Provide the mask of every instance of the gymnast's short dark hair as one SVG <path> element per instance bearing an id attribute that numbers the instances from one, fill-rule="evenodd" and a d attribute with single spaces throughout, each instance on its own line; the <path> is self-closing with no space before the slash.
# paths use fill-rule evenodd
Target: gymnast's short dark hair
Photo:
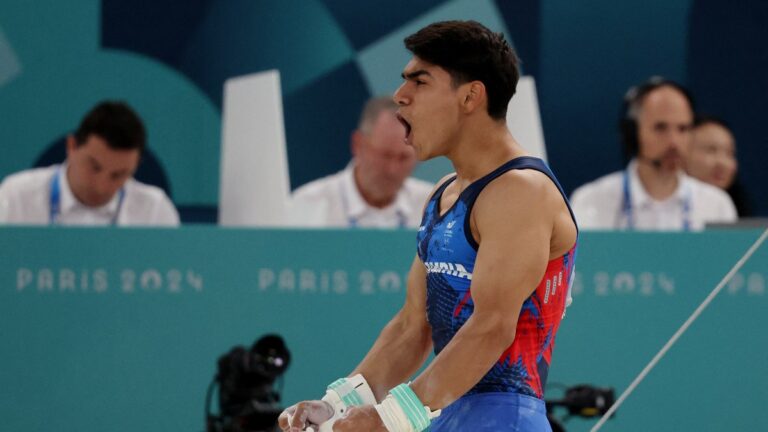
<path id="1" fill-rule="evenodd" d="M 519 60 L 514 50 L 507 42 L 502 33 L 495 33 L 476 21 L 445 21 L 432 24 L 407 37 L 404 42 L 407 49 L 420 59 L 443 68 L 450 74 L 454 86 L 477 80 L 482 82 L 486 89 L 488 104 L 488 114 L 494 119 L 505 119 L 508 105 L 515 92 L 519 76 Z"/>

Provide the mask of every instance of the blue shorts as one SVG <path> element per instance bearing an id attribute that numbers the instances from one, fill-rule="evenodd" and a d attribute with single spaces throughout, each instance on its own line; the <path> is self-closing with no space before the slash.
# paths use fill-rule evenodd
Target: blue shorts
<path id="1" fill-rule="evenodd" d="M 482 393 L 462 397 L 447 407 L 443 409 L 441 415 L 433 420 L 429 429 L 430 432 L 532 432 L 551 432 L 551 428 L 547 419 L 545 404 L 543 400 L 529 396 L 512 393 L 502 393 Z"/>

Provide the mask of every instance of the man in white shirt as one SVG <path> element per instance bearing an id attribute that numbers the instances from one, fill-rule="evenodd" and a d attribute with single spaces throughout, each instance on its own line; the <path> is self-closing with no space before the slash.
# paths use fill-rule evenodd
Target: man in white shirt
<path id="1" fill-rule="evenodd" d="M 633 157 L 625 170 L 606 175 L 575 190 L 570 201 L 581 229 L 663 230 L 676 231 L 702 230 L 708 222 L 731 222 L 737 219 L 736 210 L 729 196 L 721 190 L 689 176 L 682 171 L 683 159 L 690 143 L 693 120 L 693 103 L 688 91 L 675 82 L 656 77 L 630 90 L 625 97 L 625 115 L 621 123 L 621 130 L 627 154 Z"/>
<path id="2" fill-rule="evenodd" d="M 405 128 L 398 120 L 395 114 L 397 107 L 390 97 L 379 97 L 367 101 L 357 129 L 353 132 L 351 140 L 352 160 L 345 169 L 337 173 L 311 182 L 293 192 L 290 208 L 291 225 L 310 227 L 373 227 L 378 228 L 417 227 L 420 223 L 423 206 L 432 188 L 430 183 L 409 177 L 416 164 L 415 150 L 405 144 Z"/>
<path id="3" fill-rule="evenodd" d="M 0 185 L 0 224 L 36 225 L 56 224 L 65 225 L 109 225 L 126 226 L 133 225 L 178 226 L 179 216 L 171 201 L 161 189 L 140 183 L 132 178 L 138 165 L 145 146 L 146 134 L 141 120 L 129 106 L 121 102 L 106 101 L 97 105 L 85 116 L 75 134 L 66 137 L 67 157 L 65 164 L 22 171 L 6 177 Z"/>

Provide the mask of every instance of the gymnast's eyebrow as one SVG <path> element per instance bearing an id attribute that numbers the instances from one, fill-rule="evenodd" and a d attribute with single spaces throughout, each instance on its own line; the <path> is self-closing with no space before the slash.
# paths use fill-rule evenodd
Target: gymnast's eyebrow
<path id="1" fill-rule="evenodd" d="M 412 80 L 417 78 L 420 76 L 425 75 L 431 77 L 431 74 L 427 71 L 423 69 L 422 69 L 407 73 L 404 73 L 406 72 L 401 73 L 401 77 L 405 80 Z"/>

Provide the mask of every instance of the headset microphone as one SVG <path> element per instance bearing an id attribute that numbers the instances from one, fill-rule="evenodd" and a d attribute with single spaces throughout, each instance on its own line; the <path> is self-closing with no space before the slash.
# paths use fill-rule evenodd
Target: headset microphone
<path id="1" fill-rule="evenodd" d="M 637 156 L 636 158 L 639 162 L 644 163 L 650 165 L 655 169 L 658 170 L 662 168 L 663 160 L 663 158 L 650 158 L 638 155 Z"/>

